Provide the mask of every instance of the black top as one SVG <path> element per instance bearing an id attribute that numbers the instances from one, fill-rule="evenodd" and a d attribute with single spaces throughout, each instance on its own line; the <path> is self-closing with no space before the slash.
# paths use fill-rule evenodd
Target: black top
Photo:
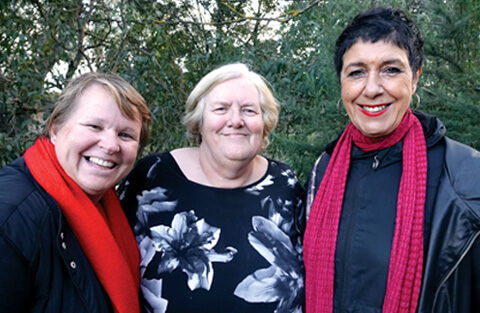
<path id="1" fill-rule="evenodd" d="M 142 160 L 119 188 L 121 202 L 126 211 L 140 246 L 141 256 L 142 288 L 145 312 L 243 312 L 301 312 L 304 299 L 304 277 L 301 256 L 300 234 L 298 222 L 303 214 L 302 189 L 293 171 L 286 165 L 269 159 L 268 170 L 260 180 L 250 185 L 234 189 L 213 188 L 190 181 L 185 176 L 170 153 L 149 155 Z"/>
<path id="2" fill-rule="evenodd" d="M 400 142 L 386 149 L 366 152 L 352 144 L 350 168 L 348 174 L 338 232 L 335 256 L 334 301 L 334 312 L 381 312 L 386 290 L 397 207 L 397 201 L 402 171 L 402 157 L 403 143 Z M 427 144 L 427 188 L 426 193 L 424 239 L 425 252 L 428 248 L 432 211 L 435 203 L 439 180 L 443 170 L 445 149 L 443 140 L 445 131 L 443 125 L 437 125 L 434 117 L 417 112 L 416 116 L 421 121 Z M 316 170 L 313 182 L 311 173 L 309 181 L 309 199 L 314 196 L 320 184 L 328 164 L 334 145 L 329 145 Z"/>

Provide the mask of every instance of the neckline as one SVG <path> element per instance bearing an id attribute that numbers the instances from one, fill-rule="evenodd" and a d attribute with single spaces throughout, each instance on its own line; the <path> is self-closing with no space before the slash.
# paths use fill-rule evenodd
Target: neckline
<path id="1" fill-rule="evenodd" d="M 264 174 L 257 180 L 247 185 L 234 188 L 224 188 L 207 185 L 196 182 L 189 179 L 181 169 L 179 165 L 176 160 L 170 152 L 167 152 L 167 154 L 173 163 L 176 171 L 184 180 L 193 185 L 214 190 L 231 191 L 235 191 L 239 190 L 248 189 L 254 186 L 259 184 L 266 179 L 271 171 L 272 161 L 270 158 L 263 156 L 267 161 L 267 168 Z"/>

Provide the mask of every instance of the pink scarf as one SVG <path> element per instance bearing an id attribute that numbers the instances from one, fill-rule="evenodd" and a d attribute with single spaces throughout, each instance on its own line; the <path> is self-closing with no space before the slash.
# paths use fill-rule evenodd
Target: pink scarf
<path id="1" fill-rule="evenodd" d="M 64 171 L 58 161 L 53 144 L 48 139 L 44 138 L 36 141 L 34 145 L 27 150 L 24 157 L 26 163 L 35 180 L 49 193 L 58 204 L 81 245 L 97 276 L 110 298 L 115 312 L 120 313 L 134 313 L 140 311 L 138 295 L 140 278 L 139 269 L 139 252 L 133 235 L 114 190 L 108 190 L 103 198 L 105 214 L 95 206 L 88 196 Z"/>
<path id="2" fill-rule="evenodd" d="M 426 144 L 421 125 L 417 118 L 408 110 L 399 126 L 388 136 L 377 138 L 366 137 L 350 122 L 340 139 L 333 153 L 311 208 L 304 240 L 304 255 L 306 274 L 306 313 L 322 313 L 333 312 L 334 280 L 334 261 L 337 236 L 351 154 L 352 141 L 360 148 L 365 151 L 381 150 L 392 146 L 403 139 L 403 168 L 397 202 L 397 211 L 387 284 L 383 307 L 383 313 L 414 313 L 417 306 L 422 276 L 423 254 L 423 228 L 427 165 Z"/>

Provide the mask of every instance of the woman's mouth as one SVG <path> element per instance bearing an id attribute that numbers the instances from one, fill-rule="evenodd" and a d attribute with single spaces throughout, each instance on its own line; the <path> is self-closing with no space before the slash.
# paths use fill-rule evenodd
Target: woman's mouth
<path id="1" fill-rule="evenodd" d="M 97 165 L 111 169 L 111 168 L 115 167 L 116 164 L 113 162 L 104 160 L 94 157 L 86 157 L 87 161 L 96 165 Z"/>
<path id="2" fill-rule="evenodd" d="M 386 112 L 387 111 L 386 108 L 391 104 L 384 104 L 380 105 L 359 105 L 361 112 L 368 116 L 372 117 L 379 116 Z"/>

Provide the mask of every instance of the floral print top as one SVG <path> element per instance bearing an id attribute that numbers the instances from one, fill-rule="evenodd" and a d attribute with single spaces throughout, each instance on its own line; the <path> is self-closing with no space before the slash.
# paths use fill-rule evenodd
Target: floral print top
<path id="1" fill-rule="evenodd" d="M 135 233 L 141 256 L 141 285 L 143 308 L 145 312 L 213 312 L 297 313 L 303 311 L 304 297 L 304 273 L 301 252 L 301 230 L 303 226 L 303 190 L 292 170 L 281 162 L 270 160 L 266 174 L 256 183 L 238 189 L 225 189 L 206 186 L 188 180 L 182 172 L 170 153 L 161 153 L 148 156 L 141 160 L 119 188 L 120 199 Z"/>

